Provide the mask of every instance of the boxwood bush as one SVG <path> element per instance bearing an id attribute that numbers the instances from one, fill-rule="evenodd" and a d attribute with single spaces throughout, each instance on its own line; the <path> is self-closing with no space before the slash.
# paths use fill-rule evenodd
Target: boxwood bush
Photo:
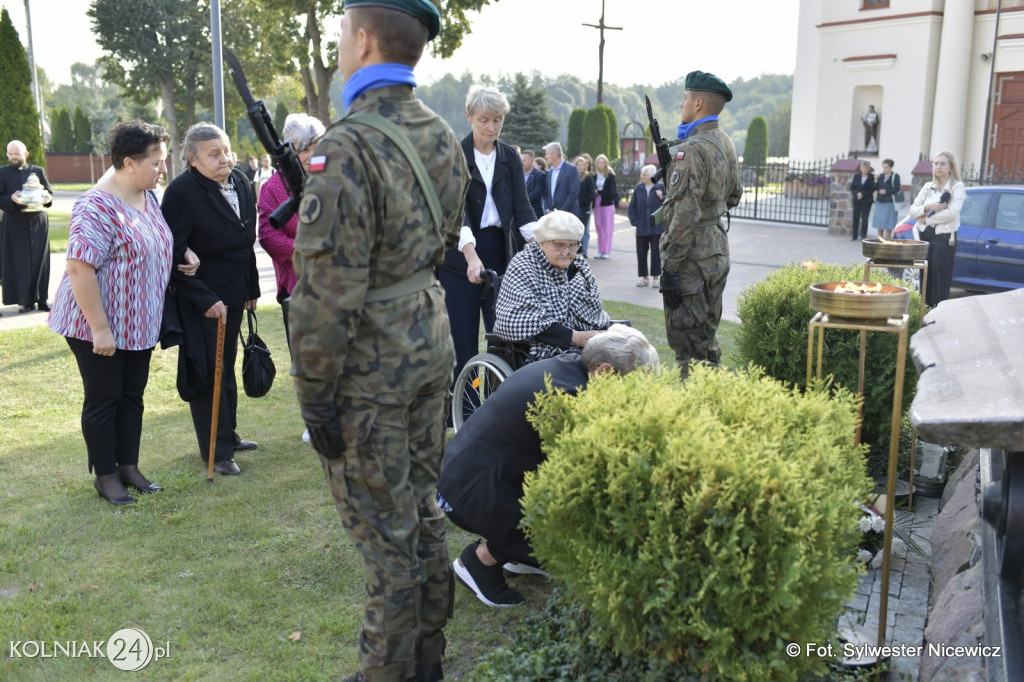
<path id="1" fill-rule="evenodd" d="M 570 594 L 591 617 L 592 640 L 620 655 L 659 658 L 685 671 L 727 680 L 790 679 L 824 663 L 812 657 L 788 658 L 783 647 L 790 642 L 828 642 L 834 634 L 836 620 L 858 579 L 853 553 L 858 541 L 858 504 L 872 487 L 865 474 L 862 448 L 853 443 L 856 401 L 848 391 L 817 386 L 802 394 L 752 369 L 735 373 L 697 368 L 683 384 L 675 372 L 595 377 L 577 397 L 554 392 L 537 399 L 531 419 L 541 435 L 548 460 L 528 478 L 523 501 L 525 525 L 537 558 L 564 582 Z"/>
<path id="2" fill-rule="evenodd" d="M 816 265 L 818 269 L 810 270 L 795 264 L 776 271 L 744 290 L 738 300 L 737 312 L 742 322 L 736 341 L 738 363 L 744 364 L 752 362 L 764 369 L 768 375 L 799 387 L 804 387 L 806 376 L 808 325 L 815 312 L 810 306 L 809 285 L 820 282 L 847 281 L 863 281 L 863 265 Z M 870 444 L 885 443 L 886 451 L 890 431 L 892 403 L 898 342 L 897 333 L 868 333 L 862 425 L 862 442 Z M 833 330 L 825 332 L 823 373 L 834 376 L 836 383 L 857 392 L 859 345 L 859 331 Z M 910 336 L 920 328 L 920 294 L 912 289 L 908 311 Z M 916 374 L 912 362 L 907 362 L 905 374 L 903 411 L 909 407 L 916 384 Z M 872 280 L 897 285 L 903 284 L 882 269 L 872 271 Z"/>

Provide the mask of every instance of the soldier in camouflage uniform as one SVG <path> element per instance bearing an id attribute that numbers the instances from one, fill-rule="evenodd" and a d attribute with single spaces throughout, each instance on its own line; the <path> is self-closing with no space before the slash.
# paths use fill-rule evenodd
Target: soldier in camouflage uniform
<path id="1" fill-rule="evenodd" d="M 668 341 L 676 355 L 677 363 L 684 378 L 688 375 L 691 360 L 718 366 L 721 350 L 716 335 L 722 312 L 722 298 L 730 266 L 727 228 L 722 223 L 722 216 L 739 202 L 742 192 L 735 149 L 731 139 L 719 128 L 718 115 L 733 95 L 721 78 L 696 70 L 686 76 L 679 138 L 672 149 L 672 162 L 666 170 L 665 231 L 660 241 L 663 271 L 661 281 Z"/>
<path id="2" fill-rule="evenodd" d="M 417 63 L 427 41 L 438 34 L 440 17 L 430 0 L 346 0 L 339 46 L 339 67 L 346 80 L 343 96 L 348 116 L 378 114 L 397 125 L 413 144 L 409 153 L 421 160 L 440 205 L 439 224 L 433 221 L 428 198 L 400 146 L 390 136 L 362 123 L 342 119 L 328 130 L 314 151 L 300 209 L 294 256 L 297 278 L 289 310 L 296 395 L 347 535 L 362 554 L 367 599 L 359 645 L 361 670 L 348 679 L 397 682 L 442 680 L 443 630 L 452 608 L 452 580 L 443 516 L 434 499 L 444 439 L 444 407 L 455 359 L 443 292 L 434 275 L 446 248 L 457 245 L 469 175 L 459 141 L 448 125 L 415 97 L 412 67 Z"/>

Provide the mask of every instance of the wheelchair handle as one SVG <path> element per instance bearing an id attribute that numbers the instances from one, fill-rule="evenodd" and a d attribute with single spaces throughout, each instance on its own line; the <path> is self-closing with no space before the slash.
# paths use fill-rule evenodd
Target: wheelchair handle
<path id="1" fill-rule="evenodd" d="M 496 271 L 492 269 L 484 269 L 482 273 L 485 286 L 485 290 L 489 288 L 497 291 L 500 284 L 500 277 Z"/>

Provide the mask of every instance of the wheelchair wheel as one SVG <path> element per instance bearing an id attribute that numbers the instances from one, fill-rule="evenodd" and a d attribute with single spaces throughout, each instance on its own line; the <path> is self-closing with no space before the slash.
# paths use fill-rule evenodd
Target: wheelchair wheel
<path id="1" fill-rule="evenodd" d="M 514 370 L 501 358 L 491 353 L 480 353 L 469 360 L 460 373 L 454 384 L 452 406 L 452 425 L 457 432 L 462 426 L 463 422 L 471 416 Z"/>

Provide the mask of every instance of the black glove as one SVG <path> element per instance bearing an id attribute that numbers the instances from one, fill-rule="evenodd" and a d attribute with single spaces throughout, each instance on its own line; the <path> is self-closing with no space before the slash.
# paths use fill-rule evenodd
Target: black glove
<path id="1" fill-rule="evenodd" d="M 300 403 L 300 409 L 301 415 L 309 431 L 311 444 L 318 453 L 329 459 L 336 459 L 342 457 L 344 450 L 344 446 L 337 413 L 337 409 L 334 403 Z"/>
<path id="2" fill-rule="evenodd" d="M 670 309 L 675 309 L 682 305 L 683 299 L 678 273 L 674 271 L 664 270 L 661 275 L 660 282 L 660 290 L 663 297 L 664 305 Z"/>

